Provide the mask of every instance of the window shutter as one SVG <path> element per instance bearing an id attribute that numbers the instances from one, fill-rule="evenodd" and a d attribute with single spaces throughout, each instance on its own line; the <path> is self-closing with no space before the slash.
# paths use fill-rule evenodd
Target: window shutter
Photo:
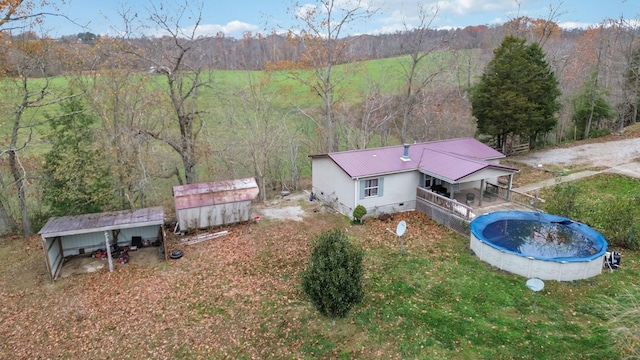
<path id="1" fill-rule="evenodd" d="M 364 199 L 365 195 L 365 181 L 363 180 L 362 179 L 359 183 L 360 187 L 359 191 L 360 197 L 360 199 Z"/>
<path id="2" fill-rule="evenodd" d="M 425 179 L 425 175 L 424 173 L 420 173 L 420 177 L 419 184 L 420 187 L 425 187 L 426 184 Z"/>
<path id="3" fill-rule="evenodd" d="M 378 196 L 383 196 L 384 180 L 384 178 L 379 178 L 378 181 Z"/>

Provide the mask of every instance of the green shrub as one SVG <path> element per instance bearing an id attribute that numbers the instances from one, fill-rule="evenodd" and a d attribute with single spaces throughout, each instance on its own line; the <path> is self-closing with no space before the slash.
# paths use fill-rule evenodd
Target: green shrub
<path id="1" fill-rule="evenodd" d="M 640 249 L 640 236 L 639 232 L 640 228 L 636 222 L 640 215 L 640 210 L 637 204 L 637 199 L 634 197 L 620 197 L 613 198 L 601 203 L 594 215 L 599 228 L 602 233 L 610 245 L 622 247 L 633 250 Z"/>
<path id="2" fill-rule="evenodd" d="M 362 223 L 364 215 L 365 216 L 367 212 L 367 211 L 365 207 L 361 205 L 357 205 L 352 214 L 354 219 L 354 221 L 361 223 Z"/>
<path id="3" fill-rule="evenodd" d="M 302 287 L 304 292 L 319 312 L 323 315 L 331 318 L 334 324 L 337 317 L 345 317 L 352 307 L 364 298 L 362 281 L 363 275 L 363 251 L 350 243 L 346 235 L 338 228 L 321 233 L 316 239 L 316 243 L 310 256 L 310 261 L 302 276 Z"/>
<path id="4" fill-rule="evenodd" d="M 544 209 L 548 213 L 566 217 L 569 218 L 577 218 L 576 213 L 577 209 L 576 200 L 579 197 L 580 191 L 579 187 L 572 183 L 564 183 L 556 186 L 551 189 L 551 193 L 546 202 Z"/>
<path id="5" fill-rule="evenodd" d="M 589 135 L 590 138 L 596 138 L 606 136 L 611 134 L 611 130 L 609 129 L 604 128 L 602 129 L 597 129 L 591 130 L 590 134 Z"/>

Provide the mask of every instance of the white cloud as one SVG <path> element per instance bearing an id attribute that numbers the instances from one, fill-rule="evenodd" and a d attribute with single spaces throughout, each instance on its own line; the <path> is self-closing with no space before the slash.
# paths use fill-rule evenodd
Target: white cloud
<path id="1" fill-rule="evenodd" d="M 226 36 L 241 37 L 246 32 L 255 32 L 261 29 L 256 25 L 234 20 L 224 25 L 214 24 L 201 24 L 196 28 L 192 26 L 180 29 L 180 34 L 184 37 L 190 37 L 193 32 L 194 37 L 201 37 L 214 36 L 219 33 L 223 33 Z M 147 36 L 158 37 L 168 35 L 167 31 L 161 30 L 155 30 L 148 33 Z"/>
<path id="2" fill-rule="evenodd" d="M 594 24 L 589 23 L 571 22 L 559 22 L 558 25 L 560 28 L 569 30 L 572 29 L 585 29 L 594 25 Z"/>
<path id="3" fill-rule="evenodd" d="M 382 6 L 377 21 L 384 26 L 373 32 L 390 32 L 412 28 L 419 23 L 419 14 L 420 8 L 425 11 L 427 17 L 436 16 L 430 24 L 433 29 L 448 29 L 458 27 L 462 28 L 470 25 L 501 24 L 509 19 L 521 16 L 528 16 L 529 7 L 541 0 L 520 0 L 521 7 L 513 0 L 429 0 L 422 2 L 415 0 L 383 0 L 370 0 L 374 6 Z"/>
<path id="4" fill-rule="evenodd" d="M 312 17 L 318 11 L 318 7 L 312 4 L 303 4 L 296 9 L 295 13 L 295 17 L 300 19 L 304 19 Z"/>

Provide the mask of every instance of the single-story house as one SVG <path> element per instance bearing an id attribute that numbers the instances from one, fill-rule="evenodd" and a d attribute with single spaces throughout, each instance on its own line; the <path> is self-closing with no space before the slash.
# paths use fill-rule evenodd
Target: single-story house
<path id="1" fill-rule="evenodd" d="M 229 180 L 174 186 L 173 191 L 176 213 L 179 228 L 182 232 L 191 229 L 201 229 L 249 220 L 252 200 L 256 198 L 259 193 L 259 188 L 254 177 L 242 179 Z"/>
<path id="2" fill-rule="evenodd" d="M 360 204 L 367 209 L 367 216 L 416 209 L 417 188 L 423 188 L 435 192 L 444 197 L 454 199 L 454 195 L 468 189 L 478 189 L 482 192 L 486 187 L 487 182 L 495 182 L 503 176 L 508 177 L 508 189 L 511 189 L 512 176 L 519 170 L 499 164 L 499 160 L 506 156 L 473 138 L 459 138 L 447 140 L 409 144 L 395 146 L 312 155 L 312 191 L 318 199 L 329 204 L 342 213 L 351 217 L 354 208 Z"/>
<path id="3" fill-rule="evenodd" d="M 40 231 L 46 263 L 52 281 L 56 279 L 66 257 L 70 256 L 87 254 L 100 249 L 106 250 L 111 246 L 129 246 L 136 242 L 152 242 L 164 240 L 163 226 L 164 222 L 164 210 L 162 206 L 133 210 L 119 211 L 50 218 Z"/>

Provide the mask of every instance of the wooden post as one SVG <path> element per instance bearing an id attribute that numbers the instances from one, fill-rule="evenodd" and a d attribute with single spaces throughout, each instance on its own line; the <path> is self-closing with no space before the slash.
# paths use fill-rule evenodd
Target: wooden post
<path id="1" fill-rule="evenodd" d="M 513 178 L 513 173 L 509 175 L 509 178 L 507 192 L 507 201 L 511 201 L 511 193 Z"/>
<path id="2" fill-rule="evenodd" d="M 113 270 L 113 265 L 112 256 L 110 248 L 108 231 L 104 231 L 104 233 L 106 248 L 108 260 L 109 267 L 109 271 L 112 272 Z"/>
<path id="3" fill-rule="evenodd" d="M 165 230 L 163 225 L 161 225 L 160 228 L 160 235 L 162 238 L 162 245 L 164 249 L 164 253 L 165 261 L 169 262 L 169 257 L 167 243 L 166 244 L 167 239 Z"/>

